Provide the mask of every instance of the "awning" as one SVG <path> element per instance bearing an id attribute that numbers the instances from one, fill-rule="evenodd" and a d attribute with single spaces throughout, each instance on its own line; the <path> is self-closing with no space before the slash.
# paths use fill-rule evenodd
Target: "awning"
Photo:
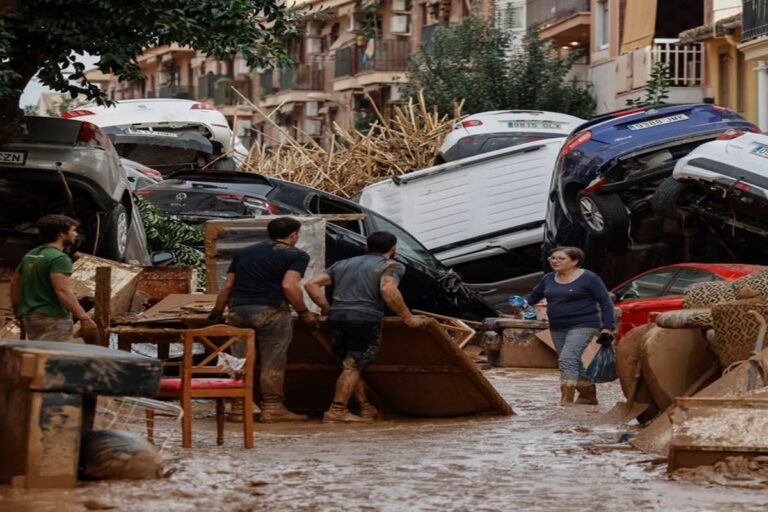
<path id="1" fill-rule="evenodd" d="M 626 0 L 626 9 L 624 19 L 620 52 L 622 54 L 627 53 L 640 48 L 648 46 L 652 44 L 655 32 L 657 8 L 657 0 Z"/>

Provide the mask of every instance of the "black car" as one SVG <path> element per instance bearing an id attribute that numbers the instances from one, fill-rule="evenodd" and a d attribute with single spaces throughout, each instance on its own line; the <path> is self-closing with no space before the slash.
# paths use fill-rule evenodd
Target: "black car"
<path id="1" fill-rule="evenodd" d="M 387 230 L 398 237 L 398 260 L 407 266 L 400 288 L 409 308 L 468 319 L 479 319 L 498 315 L 495 310 L 463 285 L 459 277 L 447 269 L 420 243 L 403 229 L 382 216 L 355 203 L 322 191 L 301 185 L 256 174 L 230 171 L 190 171 L 175 172 L 163 182 L 139 190 L 138 194 L 165 212 L 193 224 L 215 219 L 231 219 L 267 215 L 360 214 L 365 214 L 364 220 L 328 220 L 326 247 L 326 265 L 364 253 L 366 236 L 372 231 Z"/>

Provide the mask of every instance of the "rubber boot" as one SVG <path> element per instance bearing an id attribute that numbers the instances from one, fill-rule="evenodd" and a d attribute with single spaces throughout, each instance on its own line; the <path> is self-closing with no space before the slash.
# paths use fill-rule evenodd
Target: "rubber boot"
<path id="1" fill-rule="evenodd" d="M 575 382 L 571 381 L 561 381 L 561 399 L 560 404 L 564 406 L 569 406 L 574 403 L 574 399 L 576 388 Z"/>
<path id="2" fill-rule="evenodd" d="M 243 423 L 243 404 L 242 399 L 237 398 L 235 399 L 227 399 L 229 406 L 229 411 L 225 415 L 225 421 L 235 423 Z M 253 411 L 254 419 L 257 419 L 257 415 L 261 412 L 259 407 L 254 402 L 253 407 Z"/>
<path id="3" fill-rule="evenodd" d="M 363 418 L 368 419 L 374 420 L 380 418 L 380 414 L 374 405 L 369 402 L 364 402 L 359 404 L 360 409 L 359 412 L 359 416 Z"/>
<path id="4" fill-rule="evenodd" d="M 367 418 L 355 415 L 347 410 L 347 409 L 342 403 L 333 403 L 329 410 L 324 413 L 322 423 L 369 423 L 374 420 L 371 418 Z"/>
<path id="5" fill-rule="evenodd" d="M 291 422 L 308 421 L 308 416 L 294 413 L 288 410 L 284 405 L 281 399 L 273 400 L 265 400 L 261 406 L 261 412 L 259 420 L 262 423 Z"/>
<path id="6" fill-rule="evenodd" d="M 579 404 L 592 405 L 598 405 L 598 402 L 596 392 L 596 387 L 594 383 L 590 382 L 583 381 L 579 381 L 576 388 L 578 392 L 578 397 L 575 403 Z"/>

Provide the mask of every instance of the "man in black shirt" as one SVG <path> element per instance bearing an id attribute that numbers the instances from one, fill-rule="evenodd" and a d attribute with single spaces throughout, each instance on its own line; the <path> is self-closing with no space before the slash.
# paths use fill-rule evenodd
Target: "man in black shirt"
<path id="1" fill-rule="evenodd" d="M 300 222 L 290 217 L 281 217 L 269 222 L 267 229 L 271 240 L 244 248 L 235 255 L 228 270 L 226 281 L 218 294 L 215 307 L 210 316 L 214 320 L 221 319 L 225 306 L 229 306 L 228 323 L 240 327 L 255 328 L 258 358 L 260 364 L 261 422 L 294 421 L 307 420 L 306 416 L 295 414 L 286 409 L 283 403 L 283 386 L 288 347 L 293 333 L 289 303 L 303 321 L 312 322 L 318 317 L 309 311 L 305 305 L 300 283 L 309 262 L 309 254 L 295 247 L 299 238 Z M 243 358 L 239 348 L 232 353 Z"/>

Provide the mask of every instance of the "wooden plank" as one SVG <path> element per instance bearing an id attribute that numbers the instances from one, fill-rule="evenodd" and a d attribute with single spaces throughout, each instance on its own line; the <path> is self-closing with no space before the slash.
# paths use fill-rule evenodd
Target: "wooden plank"
<path id="1" fill-rule="evenodd" d="M 130 265 L 88 255 L 83 255 L 74 262 L 71 279 L 75 293 L 78 299 L 88 298 L 94 299 L 96 290 L 96 271 L 98 267 L 109 266 L 112 270 L 111 286 L 112 294 L 110 301 L 110 311 L 111 315 L 123 313 L 129 310 L 135 291 L 139 276 L 144 268 Z"/>
<path id="2" fill-rule="evenodd" d="M 111 283 L 112 267 L 105 266 L 101 266 L 96 269 L 95 288 L 94 318 L 97 328 L 97 335 L 96 344 L 105 347 L 109 346 L 109 339 L 108 330 L 110 326 L 111 292 L 112 292 Z"/>

